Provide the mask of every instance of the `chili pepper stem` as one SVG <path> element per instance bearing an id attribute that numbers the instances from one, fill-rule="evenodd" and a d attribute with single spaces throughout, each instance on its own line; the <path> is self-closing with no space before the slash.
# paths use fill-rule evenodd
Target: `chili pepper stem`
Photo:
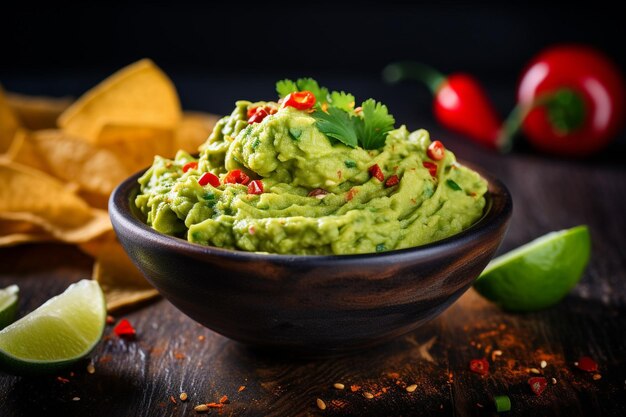
<path id="1" fill-rule="evenodd" d="M 544 106 L 547 107 L 553 128 L 562 134 L 566 134 L 579 128 L 583 121 L 585 114 L 584 104 L 577 93 L 567 88 L 563 88 L 557 90 L 545 93 L 538 96 L 529 104 L 518 103 L 513 109 L 502 125 L 496 141 L 497 149 L 504 153 L 508 153 L 513 147 L 514 138 L 524 122 L 529 113 L 536 108 Z"/>
<path id="2" fill-rule="evenodd" d="M 384 80 L 390 83 L 396 83 L 403 80 L 410 79 L 424 82 L 434 95 L 446 80 L 447 77 L 433 68 L 424 64 L 413 62 L 399 62 L 390 64 L 383 69 L 383 76 Z"/>

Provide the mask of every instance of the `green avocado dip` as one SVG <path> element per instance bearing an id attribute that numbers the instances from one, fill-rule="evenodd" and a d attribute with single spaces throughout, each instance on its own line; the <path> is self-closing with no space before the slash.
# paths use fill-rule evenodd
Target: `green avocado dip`
<path id="1" fill-rule="evenodd" d="M 487 182 L 475 172 L 459 164 L 453 153 L 436 141 L 432 142 L 426 130 L 409 132 L 404 126 L 394 129 L 394 120 L 385 106 L 370 99 L 355 108 L 353 95 L 342 92 L 329 92 L 311 79 L 283 80 L 278 83 L 279 103 L 238 101 L 232 114 L 221 119 L 208 139 L 200 148 L 199 159 L 180 150 L 173 160 L 156 156 L 153 164 L 139 180 L 141 190 L 134 201 L 151 227 L 160 232 L 184 238 L 193 243 L 247 251 L 304 255 L 373 253 L 412 247 L 436 241 L 458 233 L 475 223 L 483 214 Z"/>

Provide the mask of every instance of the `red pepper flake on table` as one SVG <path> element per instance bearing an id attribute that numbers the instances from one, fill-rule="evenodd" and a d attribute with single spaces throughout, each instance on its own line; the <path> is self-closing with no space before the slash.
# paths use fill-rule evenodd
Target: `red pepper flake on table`
<path id="1" fill-rule="evenodd" d="M 129 321 L 126 319 L 122 319 L 114 328 L 114 332 L 118 337 L 122 338 L 131 339 L 136 336 L 136 331 Z"/>
<path id="2" fill-rule="evenodd" d="M 534 394 L 538 396 L 541 395 L 546 388 L 547 386 L 547 382 L 546 378 L 542 377 L 533 377 L 528 380 L 528 383 L 530 387 Z"/>
<path id="3" fill-rule="evenodd" d="M 575 361 L 575 366 L 579 369 L 586 372 L 596 372 L 598 369 L 598 364 L 591 358 L 587 356 L 582 356 L 576 363 Z"/>
<path id="4" fill-rule="evenodd" d="M 474 359 L 470 360 L 469 367 L 470 371 L 482 375 L 487 375 L 489 372 L 489 364 L 487 360 L 483 358 L 479 359 Z"/>

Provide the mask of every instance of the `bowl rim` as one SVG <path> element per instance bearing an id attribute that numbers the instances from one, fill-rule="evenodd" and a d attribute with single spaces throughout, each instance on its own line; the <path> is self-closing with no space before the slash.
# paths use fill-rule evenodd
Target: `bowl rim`
<path id="1" fill-rule="evenodd" d="M 485 210 L 481 218 L 465 230 L 446 238 L 422 245 L 377 253 L 330 255 L 281 254 L 262 252 L 253 252 L 192 243 L 184 239 L 158 232 L 132 214 L 130 196 L 139 186 L 137 179 L 151 167 L 146 167 L 125 179 L 111 193 L 108 204 L 109 215 L 117 235 L 119 229 L 125 229 L 141 236 L 146 242 L 165 247 L 176 252 L 182 252 L 199 256 L 216 256 L 235 261 L 250 260 L 279 262 L 290 261 L 309 261 L 322 263 L 347 261 L 386 260 L 392 262 L 394 258 L 401 257 L 409 253 L 417 253 L 427 256 L 464 246 L 491 233 L 495 229 L 506 224 L 511 216 L 513 207 L 511 194 L 503 183 L 487 171 L 470 163 L 458 161 L 458 163 L 468 167 L 477 172 L 489 183 Z"/>

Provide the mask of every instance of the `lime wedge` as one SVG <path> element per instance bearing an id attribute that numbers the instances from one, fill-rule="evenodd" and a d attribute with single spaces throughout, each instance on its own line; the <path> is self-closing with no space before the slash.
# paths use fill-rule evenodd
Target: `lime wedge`
<path id="1" fill-rule="evenodd" d="M 0 330 L 13 322 L 17 313 L 18 303 L 19 289 L 17 285 L 12 285 L 8 287 L 0 290 Z"/>
<path id="2" fill-rule="evenodd" d="M 83 280 L 69 286 L 65 292 L 49 300 L 34 311 L 0 331 L 0 368 L 14 374 L 31 374 L 52 373 L 86 356 L 95 346 L 102 336 L 106 319 L 106 308 L 103 294 L 98 282 L 90 280 Z"/>
<path id="3" fill-rule="evenodd" d="M 512 251 L 492 260 L 474 284 L 474 288 L 484 297 L 511 311 L 536 311 L 550 306 L 560 301 L 580 280 L 590 257 L 591 247 L 590 236 L 587 226 L 582 225 L 570 229 L 549 233 Z"/>

